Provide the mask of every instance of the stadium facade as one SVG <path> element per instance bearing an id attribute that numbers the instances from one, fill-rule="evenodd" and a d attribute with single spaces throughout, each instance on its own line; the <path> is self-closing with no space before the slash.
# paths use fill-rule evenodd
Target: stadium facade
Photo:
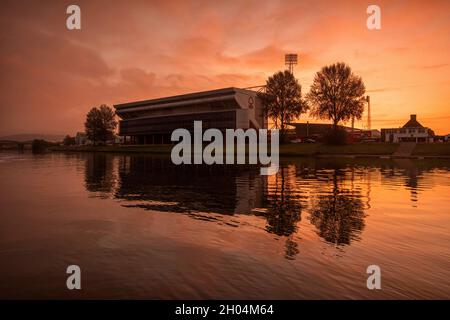
<path id="1" fill-rule="evenodd" d="M 169 144 L 172 132 L 176 129 L 183 128 L 193 132 L 194 121 L 202 121 L 202 129 L 214 128 L 224 131 L 228 129 L 246 129 L 250 128 L 259 129 L 267 128 L 267 120 L 263 113 L 263 109 L 256 91 L 231 87 L 222 89 L 186 94 L 162 98 L 120 104 L 114 105 L 116 112 L 120 119 L 119 124 L 119 135 L 123 137 L 125 143 L 138 144 Z"/>

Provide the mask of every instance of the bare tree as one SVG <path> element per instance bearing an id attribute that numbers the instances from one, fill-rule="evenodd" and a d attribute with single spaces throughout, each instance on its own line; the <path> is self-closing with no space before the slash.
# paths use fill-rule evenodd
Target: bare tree
<path id="1" fill-rule="evenodd" d="M 301 96 L 301 87 L 297 80 L 293 75 L 293 74 L 286 70 L 287 71 L 280 71 L 269 77 L 266 83 L 266 91 L 258 95 L 262 101 L 266 115 L 273 121 L 276 128 L 280 129 L 280 140 L 284 142 L 285 138 L 286 124 L 297 118 L 308 110 L 308 106 Z"/>
<path id="2" fill-rule="evenodd" d="M 362 79 L 358 76 L 354 75 L 350 67 L 344 63 L 336 63 L 329 66 L 322 67 L 321 71 L 317 72 L 310 90 L 306 97 L 312 108 L 311 115 L 321 119 L 328 119 L 332 121 L 335 131 L 340 122 L 346 122 L 353 118 L 361 119 L 364 110 L 365 96 L 365 87 Z"/>

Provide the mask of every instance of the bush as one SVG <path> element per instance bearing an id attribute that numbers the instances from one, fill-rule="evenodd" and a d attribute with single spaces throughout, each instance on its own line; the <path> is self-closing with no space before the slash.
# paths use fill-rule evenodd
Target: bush
<path id="1" fill-rule="evenodd" d="M 47 141 L 40 139 L 34 139 L 32 142 L 32 152 L 35 153 L 42 153 L 46 152 L 48 148 L 54 146 L 59 145 L 56 143 Z"/>
<path id="2" fill-rule="evenodd" d="M 324 137 L 324 141 L 326 144 L 335 145 L 345 145 L 347 142 L 347 133 L 344 128 L 338 127 L 337 128 L 333 128 L 328 131 L 325 135 Z"/>
<path id="3" fill-rule="evenodd" d="M 35 153 L 44 153 L 47 149 L 49 145 L 49 144 L 47 141 L 38 139 L 34 139 L 32 142 L 32 152 Z"/>
<path id="4" fill-rule="evenodd" d="M 63 141 L 63 145 L 66 146 L 75 145 L 76 143 L 75 137 L 71 137 L 68 135 L 67 134 Z"/>

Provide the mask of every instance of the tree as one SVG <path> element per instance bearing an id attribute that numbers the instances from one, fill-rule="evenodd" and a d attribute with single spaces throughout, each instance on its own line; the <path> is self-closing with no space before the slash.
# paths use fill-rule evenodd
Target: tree
<path id="1" fill-rule="evenodd" d="M 42 139 L 34 139 L 32 142 L 32 153 L 43 153 L 47 151 L 47 149 L 51 144 L 48 142 Z"/>
<path id="2" fill-rule="evenodd" d="M 71 137 L 68 135 L 66 135 L 63 141 L 63 145 L 66 146 L 75 145 L 76 143 L 75 137 Z"/>
<path id="3" fill-rule="evenodd" d="M 262 101 L 266 115 L 273 120 L 275 127 L 276 128 L 280 129 L 280 139 L 283 143 L 285 139 L 286 124 L 297 118 L 308 110 L 308 106 L 301 96 L 301 87 L 297 80 L 293 75 L 293 74 L 286 70 L 277 72 L 266 81 L 266 89 L 264 93 L 257 94 Z"/>
<path id="4" fill-rule="evenodd" d="M 322 67 L 321 71 L 317 72 L 310 90 L 306 97 L 310 105 L 312 106 L 311 115 L 321 119 L 328 119 L 332 121 L 334 130 L 337 130 L 339 122 L 346 122 L 354 118 L 361 119 L 364 110 L 365 96 L 365 87 L 362 79 L 358 76 L 354 75 L 350 67 L 344 63 L 336 63 L 329 66 Z"/>
<path id="5" fill-rule="evenodd" d="M 86 116 L 85 129 L 87 137 L 96 145 L 98 141 L 105 143 L 108 139 L 112 139 L 114 136 L 114 131 L 117 125 L 114 112 L 109 106 L 105 105 L 101 105 L 99 108 L 95 107 L 90 110 Z"/>

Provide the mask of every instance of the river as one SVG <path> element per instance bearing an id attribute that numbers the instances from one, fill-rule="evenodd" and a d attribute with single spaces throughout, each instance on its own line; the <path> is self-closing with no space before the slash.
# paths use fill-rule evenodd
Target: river
<path id="1" fill-rule="evenodd" d="M 0 298 L 45 298 L 223 299 L 450 299 L 450 161 L 442 160 L 335 159 L 283 158 L 280 171 L 275 176 L 260 176 L 258 166 L 173 165 L 168 157 L 132 154 L 80 153 L 51 153 L 40 155 L 25 153 L 1 152 L 0 157 Z M 68 290 L 66 269 L 70 264 L 81 267 L 81 290 Z M 368 290 L 366 268 L 375 264 L 381 269 L 381 290 Z"/>

